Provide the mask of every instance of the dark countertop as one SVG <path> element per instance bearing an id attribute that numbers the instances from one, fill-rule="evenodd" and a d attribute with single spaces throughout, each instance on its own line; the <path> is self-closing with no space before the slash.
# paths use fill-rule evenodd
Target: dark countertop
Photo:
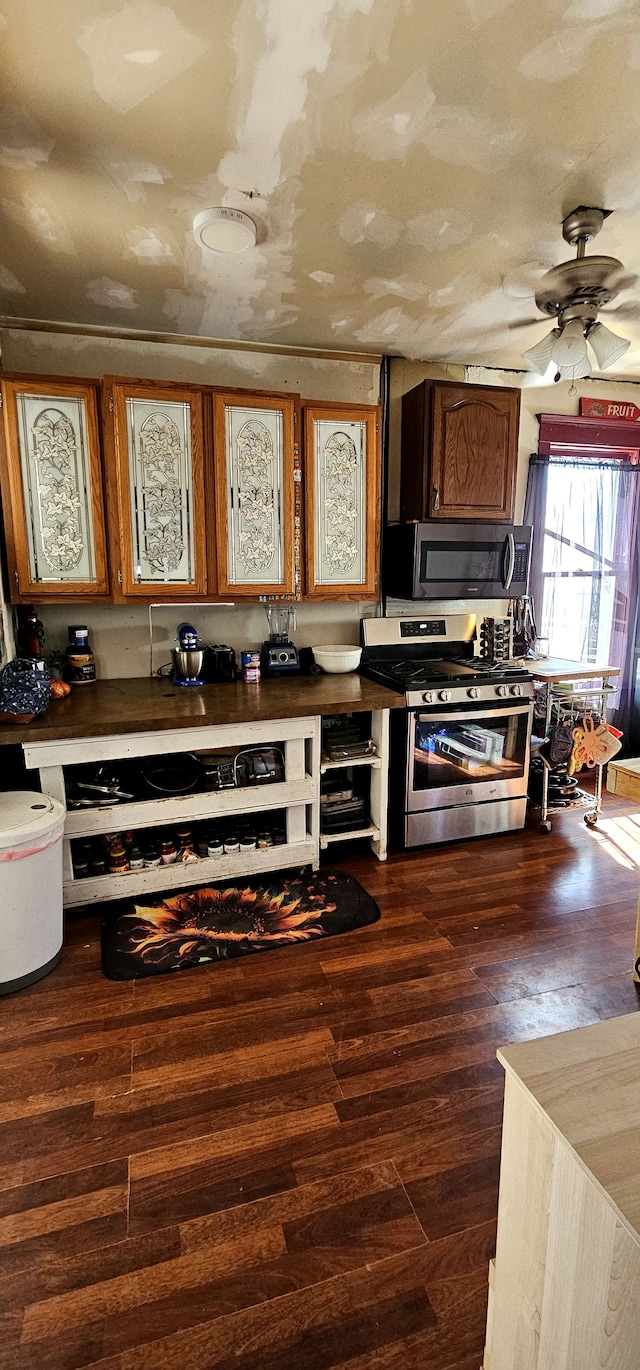
<path id="1" fill-rule="evenodd" d="M 169 680 L 145 678 L 100 680 L 90 685 L 75 688 L 66 699 L 51 701 L 46 711 L 26 725 L 0 725 L 0 745 L 61 740 L 243 722 L 404 707 L 405 697 L 353 673 L 289 677 L 285 679 L 266 679 L 256 685 L 241 682 L 209 685 L 194 688 L 174 687 Z"/>

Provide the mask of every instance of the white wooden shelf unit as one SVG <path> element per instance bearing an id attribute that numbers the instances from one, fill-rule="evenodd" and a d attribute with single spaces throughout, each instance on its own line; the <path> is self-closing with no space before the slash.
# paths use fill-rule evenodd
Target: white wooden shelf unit
<path id="1" fill-rule="evenodd" d="M 372 850 L 379 860 L 384 861 L 387 857 L 388 797 L 389 745 L 389 710 L 380 710 L 371 712 L 371 737 L 376 751 L 369 756 L 340 761 L 321 760 L 320 767 L 321 774 L 334 770 L 363 766 L 368 766 L 371 771 L 370 802 L 370 821 L 362 828 L 336 833 L 320 833 L 320 849 L 325 850 L 333 843 L 368 838 Z"/>
<path id="2" fill-rule="evenodd" d="M 73 765 L 205 749 L 277 743 L 284 744 L 285 781 L 254 788 L 192 794 L 180 798 L 147 800 L 67 813 L 63 842 L 64 903 L 67 907 L 302 865 L 319 866 L 320 717 L 257 721 L 218 726 L 24 744 L 26 768 L 39 770 L 42 792 L 66 804 L 64 768 Z M 124 873 L 74 879 L 71 851 L 71 839 L 134 829 L 165 828 L 171 823 L 204 821 L 274 809 L 285 810 L 286 843 L 260 850 Z"/>

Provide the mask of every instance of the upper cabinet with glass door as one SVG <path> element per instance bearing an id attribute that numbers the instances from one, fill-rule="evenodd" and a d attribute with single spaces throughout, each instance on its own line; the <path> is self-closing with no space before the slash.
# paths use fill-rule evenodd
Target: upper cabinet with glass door
<path id="1" fill-rule="evenodd" d="M 119 590 L 122 597 L 166 600 L 194 598 L 207 594 L 203 436 L 203 399 L 199 389 L 170 384 L 105 379 L 105 421 L 108 461 L 114 468 L 116 499 L 111 510 L 112 543 L 119 549 Z"/>
<path id="2" fill-rule="evenodd" d="M 85 380 L 3 375 L 1 382 L 4 438 L 0 471 L 11 597 L 14 602 L 68 598 L 107 598 L 109 593 L 99 441 L 97 386 Z"/>
<path id="3" fill-rule="evenodd" d="M 306 540 L 306 596 L 313 598 L 363 599 L 377 596 L 380 512 L 380 410 L 376 407 L 325 403 L 304 406 Z"/>
<path id="4" fill-rule="evenodd" d="M 219 593 L 238 596 L 281 595 L 295 595 L 294 544 L 295 490 L 294 474 L 296 453 L 295 432 L 296 399 L 289 396 L 216 391 L 214 395 L 214 439 Z"/>

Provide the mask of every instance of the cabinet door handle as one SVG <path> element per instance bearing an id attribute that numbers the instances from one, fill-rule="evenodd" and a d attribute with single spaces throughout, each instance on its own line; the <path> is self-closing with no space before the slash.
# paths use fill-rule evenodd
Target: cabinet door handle
<path id="1" fill-rule="evenodd" d="M 432 488 L 433 496 L 433 507 L 435 513 L 438 510 L 439 506 L 439 488 L 438 484 L 434 483 Z"/>

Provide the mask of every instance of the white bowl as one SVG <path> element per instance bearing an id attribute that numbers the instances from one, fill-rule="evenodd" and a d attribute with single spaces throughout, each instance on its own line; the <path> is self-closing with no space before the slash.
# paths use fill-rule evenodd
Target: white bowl
<path id="1" fill-rule="evenodd" d="M 356 670 L 360 663 L 362 648 L 350 645 L 324 645 L 312 648 L 315 662 L 327 673 L 346 673 Z"/>

